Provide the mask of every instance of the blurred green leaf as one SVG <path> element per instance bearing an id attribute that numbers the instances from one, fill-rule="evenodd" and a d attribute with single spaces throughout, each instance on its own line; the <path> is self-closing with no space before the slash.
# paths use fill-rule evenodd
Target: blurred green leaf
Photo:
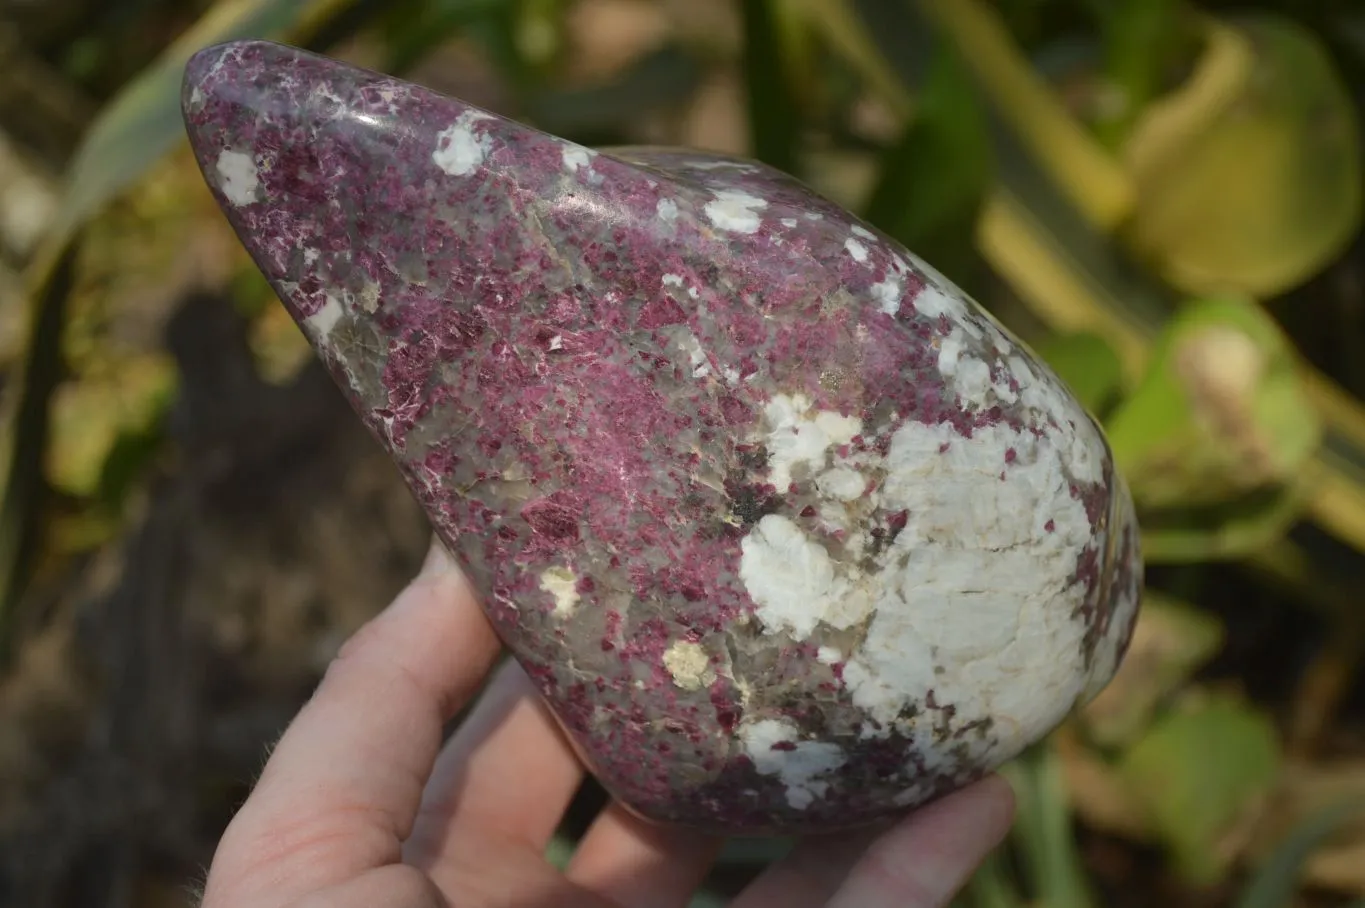
<path id="1" fill-rule="evenodd" d="M 1138 201 L 1126 235 L 1136 251 L 1174 285 L 1191 294 L 1239 292 L 1266 299 L 1305 281 L 1341 253 L 1360 228 L 1362 204 L 1361 141 L 1353 100 L 1316 35 L 1295 23 L 1268 14 L 1209 25 L 1209 47 L 1200 66 L 1181 89 L 1155 102 L 1136 125 L 1125 154 L 1139 186 Z"/>
<path id="2" fill-rule="evenodd" d="M 1150 101 L 1163 91 L 1165 78 L 1197 50 L 1197 40 L 1189 26 L 1186 5 L 1178 0 L 1119 0 L 1113 3 L 1099 4 L 1103 48 L 1102 95 L 1095 107 L 1095 129 L 1109 148 L 1118 149 L 1126 138 L 1133 123 Z"/>
<path id="3" fill-rule="evenodd" d="M 133 452 L 127 446 L 152 431 L 172 400 L 177 374 L 175 363 L 166 355 L 148 354 L 106 364 L 94 374 L 64 383 L 54 394 L 51 406 L 51 438 L 47 452 L 49 478 L 55 488 L 75 497 L 92 497 L 104 491 L 113 494 L 123 484 L 112 477 L 109 470 L 124 471 L 128 465 L 113 458 Z"/>
<path id="4" fill-rule="evenodd" d="M 180 37 L 147 70 L 134 79 L 102 111 L 77 150 L 68 171 L 67 185 L 53 231 L 62 238 L 139 178 L 184 136 L 179 100 L 183 66 L 196 51 L 211 44 L 251 37 L 281 37 L 304 22 L 319 20 L 344 8 L 354 0 L 222 0 Z"/>
<path id="5" fill-rule="evenodd" d="M 850 0 L 798 0 L 799 8 L 808 19 L 812 28 L 893 112 L 900 116 L 909 116 L 913 109 L 914 100 L 909 90 L 877 48 Z"/>
<path id="6" fill-rule="evenodd" d="M 1269 719 L 1233 697 L 1210 694 L 1189 699 L 1162 719 L 1120 759 L 1120 771 L 1170 852 L 1176 869 L 1194 884 L 1209 884 L 1219 879 L 1233 857 L 1225 844 L 1274 782 L 1280 763 L 1278 737 Z"/>
<path id="7" fill-rule="evenodd" d="M 940 270 L 955 277 L 965 271 L 973 260 L 972 239 L 979 208 L 993 178 L 993 163 L 986 119 L 970 75 L 951 46 L 940 45 L 936 50 L 917 104 L 898 142 L 882 156 L 877 181 L 865 206 L 864 217 Z"/>
<path id="8" fill-rule="evenodd" d="M 509 0 L 403 0 L 386 5 L 379 27 L 387 49 L 385 72 L 405 73 L 430 52 L 472 22 L 499 12 L 508 5 Z"/>
<path id="9" fill-rule="evenodd" d="M 7 393 L 4 429 L 0 434 L 0 472 L 4 481 L 0 503 L 0 667 L 13 656 L 12 622 L 15 603 L 25 590 L 37 541 L 37 515 L 45 488 L 43 464 L 49 433 L 48 401 L 62 374 L 61 347 L 67 304 L 72 287 L 76 244 L 72 242 L 39 259 L 31 288 L 29 331 L 22 361 L 11 379 L 16 385 Z"/>
<path id="10" fill-rule="evenodd" d="M 1255 491 L 1288 484 L 1316 450 L 1321 438 L 1321 422 L 1300 384 L 1293 348 L 1272 318 L 1253 302 L 1234 298 L 1192 300 L 1164 327 L 1143 380 L 1110 417 L 1106 427 L 1117 465 L 1128 480 L 1140 509 L 1187 508 L 1224 504 Z"/>
<path id="11" fill-rule="evenodd" d="M 1251 494 L 1237 500 L 1202 510 L 1165 510 L 1145 515 L 1142 528 L 1142 547 L 1144 559 L 1150 564 L 1186 564 L 1239 558 L 1264 551 L 1271 543 L 1281 539 L 1303 515 L 1308 499 L 1302 484 L 1296 483 Z"/>
<path id="12" fill-rule="evenodd" d="M 1365 812 L 1365 803 L 1357 800 L 1330 806 L 1311 817 L 1294 830 L 1259 868 L 1246 886 L 1235 904 L 1235 908 L 1281 908 L 1293 904 L 1303 866 L 1316 850 L 1325 843 L 1347 822 Z"/>
<path id="13" fill-rule="evenodd" d="M 775 0 L 739 0 L 744 36 L 743 63 L 747 97 L 751 152 L 756 159 L 787 173 L 797 175 L 797 151 L 801 128 L 801 119 L 793 97 L 791 69 L 796 61 L 787 59 L 784 42 L 780 33 L 779 17 L 792 15 L 790 7 Z"/>
<path id="14" fill-rule="evenodd" d="M 1000 119 L 1007 123 L 1043 169 L 1093 225 L 1106 231 L 1120 223 L 1132 211 L 1135 187 L 1119 161 L 1094 140 L 1070 113 L 1014 41 L 998 11 L 983 0 L 917 0 L 942 35 L 952 42 L 972 71 Z"/>
<path id="15" fill-rule="evenodd" d="M 545 858 L 548 863 L 561 870 L 567 867 L 577 847 L 577 843 L 567 836 L 557 832 L 546 846 Z"/>
<path id="16" fill-rule="evenodd" d="M 557 89 L 552 86 L 533 94 L 525 103 L 528 119 L 541 129 L 591 145 L 618 144 L 623 128 L 636 118 L 663 107 L 673 106 L 690 98 L 701 83 L 704 75 L 700 62 L 687 49 L 676 42 L 670 42 L 642 56 L 606 84 Z M 606 142 L 597 141 L 599 135 L 614 136 Z"/>
<path id="17" fill-rule="evenodd" d="M 1013 838 L 1019 849 L 1033 903 L 1055 908 L 1087 908 L 1094 903 L 1077 849 L 1062 764 L 1053 742 L 1049 739 L 1033 747 L 1001 770 L 1014 789 L 1017 807 Z"/>
<path id="18" fill-rule="evenodd" d="M 1018 891 L 1006 866 L 1005 857 L 1001 848 L 997 848 L 988 855 L 970 879 L 954 905 L 964 908 L 969 905 L 973 908 L 1023 908 L 1027 904 Z"/>
<path id="19" fill-rule="evenodd" d="M 515 6 L 515 38 L 520 59 L 529 68 L 542 77 L 549 75 L 563 48 L 563 16 L 565 0 L 520 0 Z"/>
<path id="20" fill-rule="evenodd" d="M 70 165 L 64 195 L 55 219 L 26 276 L 32 333 L 11 399 L 15 402 L 4 416 L 0 468 L 4 475 L 0 515 L 0 649 L 9 646 L 5 629 L 24 588 L 36 537 L 36 504 L 47 440 L 49 398 L 61 375 L 61 337 L 77 237 L 85 222 L 137 179 L 184 135 L 179 109 L 180 85 L 184 63 L 201 47 L 221 41 L 246 37 L 273 37 L 319 25 L 354 0 L 221 0 L 162 54 L 156 63 L 126 86 L 105 108 L 85 136 Z"/>
<path id="21" fill-rule="evenodd" d="M 1102 418 L 1115 402 L 1121 390 L 1123 380 L 1122 365 L 1116 352 L 1100 335 L 1092 332 L 1055 334 L 1035 345 L 1035 350 L 1068 386 L 1072 392 L 1091 414 Z"/>

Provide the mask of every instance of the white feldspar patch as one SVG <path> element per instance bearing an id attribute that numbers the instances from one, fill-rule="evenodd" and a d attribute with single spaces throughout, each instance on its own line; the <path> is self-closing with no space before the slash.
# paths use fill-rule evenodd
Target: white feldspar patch
<path id="1" fill-rule="evenodd" d="M 718 228 L 736 233 L 749 234 L 756 232 L 761 224 L 760 212 L 767 207 L 767 202 L 760 198 L 741 191 L 729 190 L 721 190 L 714 194 L 714 199 L 706 204 L 704 210 L 711 223 Z"/>
<path id="2" fill-rule="evenodd" d="M 709 359 L 695 335 L 691 330 L 685 329 L 678 335 L 680 348 L 688 356 L 693 378 L 702 378 L 710 373 L 711 367 Z"/>
<path id="3" fill-rule="evenodd" d="M 698 643 L 680 640 L 671 644 L 663 654 L 662 660 L 675 685 L 685 690 L 698 690 L 715 682 L 716 676 L 703 647 Z"/>
<path id="4" fill-rule="evenodd" d="M 867 481 L 859 470 L 847 467 L 835 467 L 817 477 L 816 484 L 819 491 L 828 498 L 849 501 L 854 500 L 862 496 L 867 486 Z"/>
<path id="5" fill-rule="evenodd" d="M 799 222 L 794 218 L 782 218 L 780 221 L 781 225 L 788 228 L 793 228 L 797 226 Z"/>
<path id="6" fill-rule="evenodd" d="M 868 257 L 868 250 L 863 244 L 851 238 L 846 240 L 844 248 L 856 262 L 861 263 L 865 262 Z"/>
<path id="7" fill-rule="evenodd" d="M 884 280 L 873 285 L 870 290 L 873 299 L 881 312 L 890 315 L 895 315 L 899 310 L 904 288 L 902 280 L 893 275 L 888 275 Z"/>
<path id="8" fill-rule="evenodd" d="M 595 154 L 589 149 L 574 145 L 565 145 L 562 152 L 562 159 L 565 170 L 571 173 L 577 172 L 582 167 L 589 167 Z"/>
<path id="9" fill-rule="evenodd" d="M 219 154 L 215 166 L 219 181 L 219 187 L 231 204 L 238 207 L 248 205 L 258 200 L 257 193 L 260 185 L 256 163 L 252 155 L 227 148 Z"/>
<path id="10" fill-rule="evenodd" d="M 1098 483 L 1104 480 L 1104 465 L 1099 455 L 1102 448 L 1102 440 L 1098 430 L 1063 391 L 1052 383 L 1040 380 L 1027 360 L 1018 354 L 1007 359 L 1008 368 L 1020 386 L 1019 401 L 1032 411 L 1055 422 L 1061 429 L 1061 438 L 1067 449 L 1062 456 L 1076 480 L 1087 483 Z"/>
<path id="11" fill-rule="evenodd" d="M 323 305 L 304 321 L 308 330 L 315 338 L 322 339 L 327 338 L 345 313 L 345 309 L 339 298 L 331 293 L 327 293 Z"/>
<path id="12" fill-rule="evenodd" d="M 765 419 L 769 428 L 765 442 L 769 455 L 769 482 L 779 490 L 785 490 L 792 480 L 792 469 L 803 464 L 814 471 L 825 464 L 830 447 L 847 444 L 862 431 L 861 419 L 854 417 L 846 417 L 834 411 L 812 411 L 810 400 L 803 395 L 778 394 L 765 407 Z"/>
<path id="13" fill-rule="evenodd" d="M 804 809 L 828 790 L 828 784 L 820 778 L 841 767 L 846 761 L 846 754 L 834 743 L 798 740 L 799 730 L 787 720 L 765 719 L 742 725 L 739 731 L 746 752 L 761 775 L 777 776 L 785 787 L 788 804 L 795 809 Z"/>
<path id="14" fill-rule="evenodd" d="M 540 575 L 540 588 L 551 596 L 555 602 L 554 611 L 556 615 L 565 616 L 571 614 L 579 603 L 580 596 L 576 588 L 577 577 L 569 567 L 556 566 L 547 569 Z"/>
<path id="15" fill-rule="evenodd" d="M 844 575 L 819 542 L 809 537 L 789 518 L 774 513 L 763 517 L 741 542 L 740 578 L 757 607 L 757 613 L 765 628 L 785 631 L 797 639 L 806 639 L 821 622 L 837 628 L 847 628 L 864 619 L 873 603 L 868 590 L 858 577 Z"/>
<path id="16" fill-rule="evenodd" d="M 885 463 L 882 507 L 906 511 L 907 519 L 877 577 L 877 610 L 861 648 L 851 656 L 843 675 L 856 704 L 882 722 L 892 722 L 908 703 L 922 703 L 932 689 L 938 702 L 954 704 L 958 723 L 994 716 L 997 734 L 1005 748 L 1046 731 L 1074 705 L 1086 681 L 1081 643 L 1085 627 L 1071 616 L 1085 591 L 1079 586 L 1066 590 L 1080 552 L 1092 534 L 1083 505 L 1071 497 L 1061 449 L 1045 438 L 1000 425 L 977 428 L 971 439 L 962 438 L 949 426 L 908 423 L 895 433 Z M 1010 449 L 1017 453 L 1008 468 L 1004 462 Z"/>
<path id="17" fill-rule="evenodd" d="M 915 299 L 915 309 L 927 318 L 934 319 L 946 315 L 951 322 L 958 323 L 965 321 L 968 311 L 966 304 L 958 294 L 946 290 L 929 279 L 920 290 Z"/>
<path id="18" fill-rule="evenodd" d="M 996 390 L 991 378 L 989 365 L 983 360 L 967 352 L 962 327 L 955 326 L 946 338 L 942 339 L 939 350 L 938 367 L 948 383 L 963 401 L 979 408 L 986 407 L 988 393 Z"/>
<path id="19" fill-rule="evenodd" d="M 817 651 L 817 658 L 820 662 L 830 665 L 838 663 L 842 661 L 844 657 L 842 651 L 837 648 L 829 646 L 820 646 Z"/>
<path id="20" fill-rule="evenodd" d="M 1117 661 L 1117 641 L 1102 641 L 1090 671 L 1083 656 L 1084 622 L 1073 617 L 1087 591 L 1072 581 L 1080 552 L 1091 542 L 1092 530 L 1082 503 L 1070 494 L 1071 481 L 1094 482 L 1102 479 L 1095 428 L 1059 390 L 1039 380 L 1022 360 L 1008 365 L 1021 386 L 1019 397 L 1039 414 L 1043 436 L 1002 424 L 978 427 L 968 439 L 949 426 L 908 422 L 894 432 L 885 458 L 872 451 L 839 451 L 860 428 L 855 421 L 813 413 L 803 398 L 776 397 L 764 412 L 774 485 L 800 463 L 808 465 L 816 489 L 818 522 L 843 534 L 843 556 L 837 563 L 820 539 L 783 515 L 767 515 L 742 539 L 739 572 L 765 631 L 805 640 L 820 623 L 843 630 L 869 618 L 865 639 L 840 657 L 853 703 L 884 725 L 923 742 L 923 752 L 950 759 L 933 735 L 938 716 L 926 707 L 929 700 L 954 707 L 953 726 L 991 719 L 990 735 L 965 742 L 977 759 L 1005 759 L 1055 725 Z M 946 376 L 967 391 L 984 395 L 992 380 L 984 362 L 950 336 L 941 349 Z M 865 496 L 858 504 L 904 515 L 905 523 L 891 544 L 869 557 L 869 525 L 847 501 Z M 880 483 L 869 491 L 862 480 L 876 469 Z M 921 710 L 916 719 L 897 719 L 911 705 Z M 1114 616 L 1116 630 L 1127 616 Z"/>
<path id="21" fill-rule="evenodd" d="M 678 209 L 675 201 L 665 198 L 659 200 L 656 204 L 656 214 L 658 218 L 666 223 L 671 224 L 675 222 L 678 214 Z"/>
<path id="22" fill-rule="evenodd" d="M 474 126 L 481 121 L 491 119 L 489 115 L 472 109 L 464 111 L 450 126 L 438 133 L 436 147 L 432 154 L 432 160 L 444 172 L 453 176 L 466 176 L 473 173 L 482 165 L 491 149 L 490 137 L 475 132 Z"/>
<path id="23" fill-rule="evenodd" d="M 852 233 L 864 239 L 875 240 L 876 238 L 874 233 L 859 225 L 854 224 L 851 228 Z"/>

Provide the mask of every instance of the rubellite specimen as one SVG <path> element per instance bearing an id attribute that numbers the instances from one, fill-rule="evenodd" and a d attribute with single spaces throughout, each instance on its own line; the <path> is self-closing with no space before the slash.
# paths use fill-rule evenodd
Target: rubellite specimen
<path id="1" fill-rule="evenodd" d="M 1140 563 L 1131 501 L 1099 430 L 1054 375 L 943 277 L 902 248 L 788 177 L 753 163 L 675 150 L 589 151 L 413 85 L 278 45 L 246 41 L 203 51 L 188 64 L 183 102 L 192 148 L 224 212 L 368 426 L 392 454 L 441 535 L 478 585 L 495 628 L 535 681 L 591 769 L 615 796 L 643 817 L 730 834 L 810 833 L 857 825 L 912 807 L 988 772 L 1042 736 L 1109 681 L 1126 647 L 1140 600 Z"/>

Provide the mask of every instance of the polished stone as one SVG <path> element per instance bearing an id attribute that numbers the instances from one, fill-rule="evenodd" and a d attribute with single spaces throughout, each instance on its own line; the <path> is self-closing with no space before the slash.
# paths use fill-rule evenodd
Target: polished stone
<path id="1" fill-rule="evenodd" d="M 1054 375 L 951 283 L 898 244 L 783 174 L 747 161 L 671 149 L 588 150 L 407 83 L 275 44 L 244 42 L 203 50 L 187 67 L 183 107 L 194 152 L 225 213 L 368 427 L 391 453 L 443 539 L 476 583 L 491 623 L 534 681 L 590 768 L 622 803 L 646 818 L 732 834 L 819 832 L 853 826 L 913 807 L 992 770 L 1047 733 L 1109 681 L 1125 651 L 1139 604 L 1141 567 L 1131 502 L 1100 431 Z"/>

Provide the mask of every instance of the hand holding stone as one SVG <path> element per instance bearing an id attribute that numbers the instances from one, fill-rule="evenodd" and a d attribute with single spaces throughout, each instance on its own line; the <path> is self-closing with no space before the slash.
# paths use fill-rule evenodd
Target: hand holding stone
<path id="1" fill-rule="evenodd" d="M 480 686 L 500 647 L 464 576 L 438 545 L 423 572 L 390 607 L 346 644 L 319 688 L 275 748 L 257 786 L 224 835 L 206 881 L 203 908 L 683 908 L 714 859 L 720 841 L 695 832 L 646 823 L 614 804 L 595 821 L 563 874 L 544 860 L 545 847 L 583 776 L 582 766 L 523 671 L 513 662 L 499 671 L 454 737 L 442 747 L 442 729 Z M 767 871 L 732 903 L 732 908 L 934 908 L 943 905 L 1008 829 L 1013 802 L 1007 787 L 996 777 L 941 799 L 890 829 L 808 841 Z"/>

